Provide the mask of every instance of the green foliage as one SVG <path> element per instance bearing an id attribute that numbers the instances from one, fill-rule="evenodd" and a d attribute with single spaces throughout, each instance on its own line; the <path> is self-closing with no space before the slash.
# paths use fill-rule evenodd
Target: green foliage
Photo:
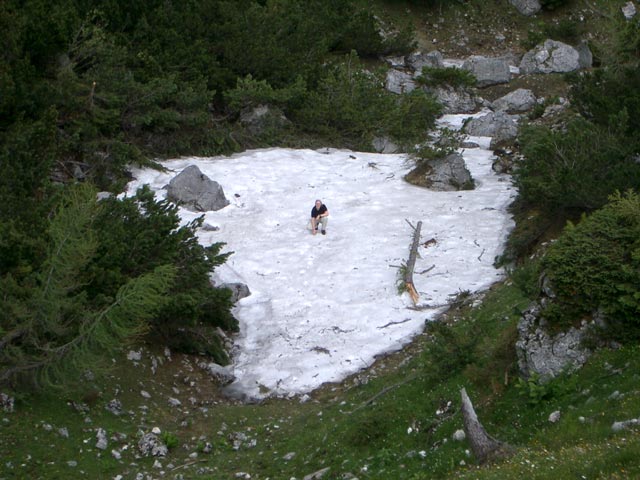
<path id="1" fill-rule="evenodd" d="M 540 0 L 540 3 L 545 10 L 554 10 L 570 4 L 572 0 Z"/>
<path id="2" fill-rule="evenodd" d="M 178 437 L 174 434 L 170 432 L 162 432 L 161 437 L 162 442 L 164 443 L 167 448 L 167 449 L 171 450 L 178 446 L 179 445 L 179 441 Z"/>
<path id="3" fill-rule="evenodd" d="M 553 396 L 553 391 L 552 384 L 541 382 L 540 376 L 535 372 L 526 379 L 519 377 L 515 386 L 521 396 L 526 400 L 528 405 L 535 407 L 542 403 L 550 400 Z"/>
<path id="4" fill-rule="evenodd" d="M 527 31 L 527 36 L 521 43 L 525 49 L 531 49 L 542 43 L 549 38 L 558 41 L 570 44 L 576 44 L 580 39 L 583 29 L 579 23 L 571 19 L 562 19 L 557 22 L 548 22 L 540 21 L 533 24 L 531 28 Z"/>
<path id="5" fill-rule="evenodd" d="M 625 142 L 625 133 L 627 126 L 627 116 L 623 113 L 617 117 L 617 123 L 607 128 L 591 123 L 579 118 L 572 120 L 567 126 L 565 132 L 552 131 L 542 127 L 531 127 L 523 130 L 521 137 L 522 148 L 525 158 L 519 165 L 514 175 L 519 191 L 519 200 L 528 206 L 537 207 L 546 210 L 548 215 L 564 210 L 588 210 L 597 208 L 605 204 L 608 196 L 618 189 L 634 188 L 640 184 L 640 164 L 634 160 L 634 142 Z"/>
<path id="6" fill-rule="evenodd" d="M 46 258 L 39 270 L 20 282 L 8 274 L 0 280 L 6 306 L 0 313 L 0 384 L 20 380 L 26 380 L 48 385 L 61 381 L 69 380 L 81 370 L 98 367 L 101 353 L 119 349 L 122 344 L 145 331 L 149 320 L 162 305 L 174 275 L 172 266 L 162 265 L 150 272 L 130 278 L 120 286 L 109 301 L 98 304 L 88 302 L 84 271 L 96 253 L 98 241 L 93 225 L 97 208 L 94 189 L 85 187 L 68 189 L 48 229 L 49 241 Z"/>
<path id="7" fill-rule="evenodd" d="M 449 86 L 456 88 L 463 87 L 473 87 L 476 83 L 476 77 L 469 71 L 464 69 L 452 67 L 437 68 L 425 66 L 422 69 L 421 75 L 416 79 L 417 83 L 430 87 Z"/>
<path id="8" fill-rule="evenodd" d="M 306 93 L 306 87 L 305 82 L 300 76 L 296 78 L 294 82 L 286 87 L 281 89 L 273 89 L 266 80 L 255 80 L 250 74 L 243 78 L 238 78 L 236 88 L 225 92 L 225 98 L 230 109 L 234 112 L 238 113 L 248 108 L 256 107 L 263 104 L 284 107 L 294 107 L 300 104 Z"/>
<path id="9" fill-rule="evenodd" d="M 226 260 L 229 254 L 219 254 L 223 244 L 218 243 L 205 247 L 199 244 L 195 233 L 202 223 L 202 217 L 181 227 L 177 207 L 166 200 L 156 201 L 152 191 L 146 186 L 139 190 L 135 196 L 123 199 L 111 198 L 102 201 L 103 207 L 94 224 L 101 240 L 94 259 L 87 269 L 90 279 L 86 289 L 94 303 L 108 302 L 120 285 L 127 280 L 164 264 L 170 264 L 176 267 L 176 282 L 168 293 L 166 301 L 151 323 L 153 333 L 160 336 L 169 346 L 184 351 L 210 353 L 219 363 L 227 363 L 228 359 L 219 339 L 213 332 L 217 326 L 225 330 L 237 330 L 237 322 L 230 313 L 230 291 L 211 287 L 208 275 Z"/>
<path id="10" fill-rule="evenodd" d="M 574 322 L 599 310 L 604 314 L 607 327 L 602 334 L 620 341 L 636 341 L 640 336 L 640 232 L 640 196 L 632 191 L 622 195 L 617 193 L 612 196 L 609 203 L 601 209 L 586 217 L 577 225 L 569 224 L 559 239 L 549 249 L 542 261 L 542 266 L 552 285 L 557 297 L 545 311 L 545 318 L 554 323 Z"/>

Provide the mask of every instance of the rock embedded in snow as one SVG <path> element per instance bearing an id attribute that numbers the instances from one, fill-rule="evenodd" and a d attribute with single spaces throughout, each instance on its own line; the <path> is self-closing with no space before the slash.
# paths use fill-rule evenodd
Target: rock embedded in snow
<path id="1" fill-rule="evenodd" d="M 190 165 L 170 181 L 167 190 L 167 199 L 190 210 L 199 212 L 220 210 L 230 204 L 226 197 L 222 188 L 218 182 L 212 180 L 206 175 L 201 172 L 197 165 Z"/>
<path id="2" fill-rule="evenodd" d="M 464 130 L 467 134 L 477 136 L 491 137 L 491 144 L 492 146 L 498 143 L 516 138 L 518 131 L 518 127 L 513 117 L 502 111 L 488 113 L 480 117 L 473 118 L 465 125 Z"/>
<path id="3" fill-rule="evenodd" d="M 416 170 L 422 172 L 420 181 L 415 183 L 435 191 L 456 191 L 464 189 L 469 189 L 473 184 L 472 178 L 463 158 L 459 153 L 453 153 L 445 157 L 426 161 L 423 165 L 419 166 Z"/>

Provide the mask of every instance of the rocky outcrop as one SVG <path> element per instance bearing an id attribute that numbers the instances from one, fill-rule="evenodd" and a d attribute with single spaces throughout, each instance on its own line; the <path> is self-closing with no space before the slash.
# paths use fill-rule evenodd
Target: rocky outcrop
<path id="1" fill-rule="evenodd" d="M 408 93 L 416 89 L 416 85 L 413 76 L 410 74 L 399 70 L 391 69 L 386 74 L 385 88 L 390 92 L 398 94 Z"/>
<path id="2" fill-rule="evenodd" d="M 435 191 L 456 191 L 464 189 L 468 189 L 473 186 L 473 181 L 462 156 L 456 152 L 443 158 L 428 161 L 420 167 L 420 175 L 423 177 L 417 182 L 413 182 Z"/>
<path id="3" fill-rule="evenodd" d="M 421 73 L 423 67 L 442 68 L 444 67 L 444 60 L 442 54 L 438 51 L 432 51 L 427 53 L 417 52 L 408 55 L 405 60 L 406 66 L 408 67 L 417 73 Z"/>
<path id="4" fill-rule="evenodd" d="M 539 0 L 509 0 L 512 5 L 523 15 L 528 16 L 534 15 L 540 11 L 542 7 Z"/>
<path id="5" fill-rule="evenodd" d="M 496 100 L 492 103 L 492 107 L 496 110 L 504 111 L 508 113 L 520 113 L 528 111 L 536 105 L 536 98 L 532 91 L 527 89 L 518 89 L 511 92 Z"/>
<path id="6" fill-rule="evenodd" d="M 456 88 L 449 86 L 441 86 L 429 90 L 437 99 L 439 103 L 443 106 L 442 114 L 466 113 L 470 113 L 475 111 L 477 107 L 476 99 L 470 92 L 462 88 Z"/>
<path id="7" fill-rule="evenodd" d="M 216 182 L 210 179 L 200 171 L 196 165 L 190 165 L 179 174 L 171 180 L 167 188 L 167 198 L 172 201 L 192 211 L 213 211 L 222 209 L 230 203 L 225 196 L 222 187 Z"/>
<path id="8" fill-rule="evenodd" d="M 387 137 L 375 137 L 372 142 L 372 146 L 377 153 L 392 154 L 400 151 L 400 147 L 393 142 Z"/>
<path id="9" fill-rule="evenodd" d="M 582 46 L 583 51 L 582 54 L 575 48 L 564 43 L 548 39 L 542 44 L 538 45 L 523 56 L 519 67 L 522 74 L 533 74 L 540 73 L 544 74 L 553 73 L 563 73 L 575 71 L 584 68 L 585 63 L 588 62 L 588 56 L 584 48 L 588 49 L 587 45 Z"/>
<path id="10" fill-rule="evenodd" d="M 462 68 L 469 71 L 475 76 L 477 81 L 476 85 L 480 88 L 509 82 L 511 78 L 510 66 L 507 60 L 503 58 L 496 58 L 473 55 L 463 62 Z"/>
<path id="11" fill-rule="evenodd" d="M 518 131 L 518 127 L 516 122 L 511 116 L 504 112 L 499 111 L 497 112 L 491 112 L 481 117 L 473 118 L 464 125 L 464 130 L 468 135 L 479 136 L 492 137 L 491 144 L 492 148 L 497 144 L 514 139 L 517 135 Z"/>
<path id="12" fill-rule="evenodd" d="M 540 376 L 541 381 L 549 380 L 566 371 L 571 372 L 581 367 L 589 357 L 590 351 L 582 346 L 582 342 L 589 329 L 586 323 L 579 329 L 572 327 L 565 332 L 550 334 L 546 329 L 546 322 L 541 316 L 541 304 L 535 303 L 524 312 L 518 323 L 518 332 L 519 338 L 516 344 L 519 368 L 522 375 L 528 377 L 534 373 Z"/>

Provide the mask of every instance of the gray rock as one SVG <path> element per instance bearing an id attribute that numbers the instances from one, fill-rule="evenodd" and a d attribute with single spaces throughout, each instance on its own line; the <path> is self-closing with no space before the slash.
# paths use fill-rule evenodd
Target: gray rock
<path id="1" fill-rule="evenodd" d="M 472 183 L 472 179 L 462 156 L 456 152 L 443 158 L 428 161 L 429 168 L 425 175 L 426 184 L 431 190 L 440 191 L 457 191 L 469 187 Z"/>
<path id="2" fill-rule="evenodd" d="M 399 147 L 388 138 L 386 137 L 377 137 L 372 140 L 372 145 L 375 151 L 379 153 L 390 154 L 399 152 Z"/>
<path id="3" fill-rule="evenodd" d="M 592 67 L 593 63 L 593 55 L 588 45 L 585 41 L 581 41 L 576 48 L 578 52 L 579 56 L 578 62 L 581 69 L 587 69 Z"/>
<path id="4" fill-rule="evenodd" d="M 105 407 L 106 410 L 117 416 L 121 415 L 123 411 L 122 410 L 122 405 L 120 400 L 116 399 L 113 399 L 109 401 Z"/>
<path id="5" fill-rule="evenodd" d="M 190 165 L 179 174 L 171 180 L 167 188 L 167 197 L 168 199 L 193 211 L 213 211 L 222 209 L 230 203 L 225 196 L 222 187 L 216 182 L 210 179 L 200 171 L 196 165 Z"/>
<path id="6" fill-rule="evenodd" d="M 260 135 L 267 130 L 272 128 L 279 129 L 287 125 L 289 121 L 280 109 L 266 105 L 258 105 L 257 107 L 244 111 L 240 117 L 240 122 L 254 135 Z"/>
<path id="7" fill-rule="evenodd" d="M 558 410 L 556 410 L 549 415 L 548 420 L 551 423 L 556 423 L 560 420 L 561 414 L 562 413 Z"/>
<path id="8" fill-rule="evenodd" d="M 456 441 L 463 441 L 466 437 L 465 431 L 461 429 L 457 429 L 452 436 L 452 439 Z"/>
<path id="9" fill-rule="evenodd" d="M 585 325 L 579 329 L 572 327 L 567 331 L 552 335 L 546 332 L 544 319 L 540 317 L 541 306 L 535 302 L 524 313 L 518 323 L 518 332 L 519 338 L 516 344 L 516 349 L 520 371 L 526 378 L 535 373 L 539 375 L 542 381 L 548 380 L 565 371 L 574 371 L 580 368 L 587 360 L 590 355 L 590 351 L 582 346 L 582 341 L 587 333 L 589 327 Z"/>
<path id="10" fill-rule="evenodd" d="M 322 478 L 330 471 L 330 467 L 326 467 L 322 469 L 310 474 L 304 476 L 302 480 L 318 480 Z"/>
<path id="11" fill-rule="evenodd" d="M 518 131 L 518 127 L 516 122 L 511 116 L 504 112 L 499 111 L 497 112 L 491 112 L 481 117 L 473 118 L 464 125 L 464 130 L 468 135 L 479 136 L 492 137 L 491 146 L 504 141 L 516 138 Z"/>
<path id="12" fill-rule="evenodd" d="M 499 98 L 492 103 L 493 108 L 496 110 L 504 111 L 508 113 L 519 113 L 528 111 L 536 105 L 536 98 L 531 90 L 521 88 L 511 92 Z"/>
<path id="13" fill-rule="evenodd" d="M 540 11 L 542 7 L 539 0 L 509 0 L 512 5 L 522 14 L 526 16 L 531 16 Z"/>
<path id="14" fill-rule="evenodd" d="M 101 428 L 98 428 L 96 435 L 97 442 L 95 446 L 99 449 L 101 450 L 105 450 L 106 449 L 108 444 L 107 435 L 105 430 Z"/>
<path id="15" fill-rule="evenodd" d="M 168 404 L 173 407 L 176 407 L 181 406 L 181 401 L 178 399 L 171 397 L 169 397 L 168 400 Z"/>
<path id="16" fill-rule="evenodd" d="M 215 363 L 208 363 L 202 362 L 197 365 L 201 368 L 207 371 L 219 384 L 223 385 L 227 385 L 233 382 L 236 378 L 230 371 L 228 368 L 222 366 Z"/>
<path id="17" fill-rule="evenodd" d="M 406 57 L 406 65 L 417 73 L 421 73 L 423 67 L 442 68 L 444 67 L 444 60 L 442 54 L 436 50 L 426 53 L 416 52 L 411 54 Z"/>
<path id="18" fill-rule="evenodd" d="M 168 452 L 168 448 L 164 444 L 155 434 L 151 433 L 147 433 L 142 436 L 138 443 L 138 448 L 140 452 L 143 456 L 166 456 Z"/>
<path id="19" fill-rule="evenodd" d="M 522 74 L 549 73 L 564 73 L 579 70 L 581 67 L 581 56 L 577 49 L 564 43 L 548 39 L 542 44 L 524 54 L 519 67 Z M 583 53 L 583 62 L 585 61 Z"/>
<path id="20" fill-rule="evenodd" d="M 634 2 L 630 1 L 628 1 L 621 9 L 622 12 L 626 20 L 630 20 L 636 15 L 637 11 Z"/>
<path id="21" fill-rule="evenodd" d="M 450 86 L 440 86 L 429 90 L 437 99 L 439 103 L 443 106 L 443 113 L 446 114 L 467 113 L 471 113 L 475 111 L 477 107 L 476 101 L 473 95 L 468 90 L 461 88 L 454 88 Z"/>
<path id="22" fill-rule="evenodd" d="M 408 93 L 416 89 L 416 85 L 412 75 L 402 71 L 392 69 L 387 71 L 385 84 L 385 88 L 390 92 L 398 94 Z"/>
<path id="23" fill-rule="evenodd" d="M 511 78 L 511 74 L 509 64 L 507 60 L 503 58 L 494 58 L 475 55 L 464 61 L 462 68 L 472 73 L 477 79 L 477 86 L 481 88 L 497 84 L 508 83 Z"/>
<path id="24" fill-rule="evenodd" d="M 220 288 L 226 288 L 232 291 L 231 301 L 234 303 L 243 298 L 247 297 L 251 295 L 251 293 L 247 285 L 243 283 L 237 282 L 231 283 L 225 283 L 220 285 Z"/>
<path id="25" fill-rule="evenodd" d="M 640 419 L 632 419 L 630 420 L 622 421 L 618 422 L 614 422 L 612 425 L 612 430 L 615 432 L 619 432 L 628 428 L 632 426 L 636 426 L 640 424 Z"/>
<path id="26" fill-rule="evenodd" d="M 14 406 L 15 402 L 14 397 L 10 397 L 10 396 L 2 392 L 0 392 L 0 406 L 4 412 L 10 413 L 14 411 Z"/>

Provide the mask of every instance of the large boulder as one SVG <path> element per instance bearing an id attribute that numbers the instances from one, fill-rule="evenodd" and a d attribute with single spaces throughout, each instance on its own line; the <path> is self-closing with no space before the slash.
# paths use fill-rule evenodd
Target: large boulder
<path id="1" fill-rule="evenodd" d="M 575 71 L 581 69 L 586 60 L 586 51 L 581 55 L 577 49 L 564 43 L 548 39 L 542 44 L 538 45 L 533 49 L 524 54 L 519 67 L 522 74 L 549 73 L 563 73 Z M 581 48 L 589 48 L 585 46 Z"/>
<path id="2" fill-rule="evenodd" d="M 443 106 L 443 114 L 470 113 L 476 110 L 477 106 L 475 97 L 467 90 L 462 88 L 454 88 L 450 86 L 440 86 L 429 90 L 437 99 L 439 103 Z"/>
<path id="3" fill-rule="evenodd" d="M 542 7 L 539 0 L 509 0 L 512 5 L 522 14 L 526 16 L 531 16 L 540 11 Z"/>
<path id="4" fill-rule="evenodd" d="M 398 70 L 392 69 L 387 72 L 385 86 L 388 91 L 398 94 L 408 93 L 414 90 L 416 86 L 413 76 L 411 74 Z"/>
<path id="5" fill-rule="evenodd" d="M 421 73 L 423 67 L 442 68 L 444 67 L 444 61 L 443 56 L 438 50 L 426 53 L 416 52 L 411 54 L 406 57 L 405 61 L 408 67 L 418 73 Z"/>
<path id="6" fill-rule="evenodd" d="M 464 131 L 469 135 L 477 136 L 492 137 L 491 142 L 492 147 L 503 142 L 511 140 L 517 136 L 518 130 L 517 124 L 513 118 L 505 112 L 499 111 L 495 112 L 491 112 L 481 117 L 473 118 L 465 124 Z"/>
<path id="7" fill-rule="evenodd" d="M 477 86 L 481 88 L 497 84 L 508 83 L 511 78 L 509 62 L 505 58 L 488 57 L 473 55 L 463 62 L 462 68 L 471 72 L 477 78 Z"/>
<path id="8" fill-rule="evenodd" d="M 547 331 L 544 319 L 540 317 L 541 306 L 537 303 L 533 303 L 524 313 L 518 323 L 518 332 L 519 338 L 516 344 L 519 368 L 522 375 L 528 377 L 533 374 L 539 374 L 541 381 L 546 381 L 557 376 L 562 373 L 574 371 L 584 365 L 590 355 L 590 351 L 582 346 L 583 340 L 587 334 L 588 325 L 584 325 L 579 329 L 572 327 L 565 332 L 552 334 Z"/>
<path id="9" fill-rule="evenodd" d="M 533 92 L 527 89 L 518 89 L 499 98 L 492 103 L 492 107 L 496 110 L 504 111 L 508 113 L 520 113 L 528 111 L 536 105 L 536 98 Z"/>
<path id="10" fill-rule="evenodd" d="M 196 165 L 190 165 L 179 174 L 171 180 L 167 188 L 167 198 L 172 201 L 192 211 L 213 211 L 222 209 L 230 203 L 225 196 L 222 187 L 216 182 L 210 179 L 200 171 Z"/>
<path id="11" fill-rule="evenodd" d="M 435 191 L 455 191 L 472 188 L 473 186 L 473 181 L 462 156 L 456 152 L 445 157 L 427 161 L 408 174 L 407 180 L 414 184 L 424 186 Z"/>

